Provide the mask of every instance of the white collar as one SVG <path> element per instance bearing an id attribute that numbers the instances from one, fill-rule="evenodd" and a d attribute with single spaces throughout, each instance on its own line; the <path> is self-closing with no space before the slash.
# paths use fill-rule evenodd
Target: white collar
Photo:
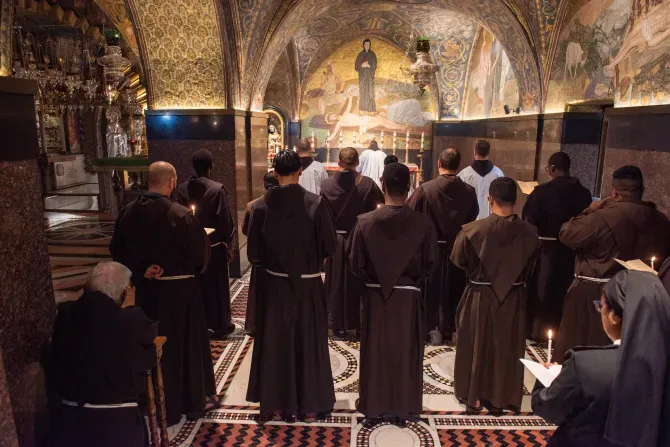
<path id="1" fill-rule="evenodd" d="M 615 341 L 614 340 L 613 345 L 619 346 L 621 345 L 621 341 L 620 339 Z"/>

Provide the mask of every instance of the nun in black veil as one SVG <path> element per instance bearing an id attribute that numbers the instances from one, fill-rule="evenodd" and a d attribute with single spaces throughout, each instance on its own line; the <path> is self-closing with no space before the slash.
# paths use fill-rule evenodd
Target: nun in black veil
<path id="1" fill-rule="evenodd" d="M 670 343 L 670 298 L 660 280 L 654 274 L 631 271 L 622 271 L 608 282 L 600 300 L 594 301 L 595 308 L 600 312 L 604 330 L 613 342 L 611 346 L 575 348 L 568 352 L 562 371 L 549 388 L 538 386 L 533 394 L 532 406 L 535 413 L 559 427 L 546 447 L 658 447 L 670 445 Z"/>

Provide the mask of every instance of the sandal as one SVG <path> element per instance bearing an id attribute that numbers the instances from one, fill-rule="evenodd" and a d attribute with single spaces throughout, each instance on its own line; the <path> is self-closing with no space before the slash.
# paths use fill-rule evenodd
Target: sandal
<path id="1" fill-rule="evenodd" d="M 317 418 L 317 414 L 315 413 L 309 413 L 305 415 L 303 419 L 304 422 L 310 424 L 316 422 Z"/>

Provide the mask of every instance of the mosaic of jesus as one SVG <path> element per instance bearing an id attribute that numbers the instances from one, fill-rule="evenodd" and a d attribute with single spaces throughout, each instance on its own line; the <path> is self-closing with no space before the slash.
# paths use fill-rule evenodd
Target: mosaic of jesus
<path id="1" fill-rule="evenodd" d="M 332 148 L 348 146 L 364 148 L 374 139 L 385 149 L 405 149 L 409 143 L 410 150 L 420 149 L 421 135 L 425 134 L 424 149 L 430 149 L 431 122 L 437 109 L 435 97 L 429 93 L 422 95 L 400 68 L 409 66 L 412 62 L 400 49 L 381 40 L 366 39 L 350 41 L 331 54 L 312 74 L 309 78 L 301 106 L 302 135 L 309 138 L 314 134 L 317 147 L 328 146 Z"/>

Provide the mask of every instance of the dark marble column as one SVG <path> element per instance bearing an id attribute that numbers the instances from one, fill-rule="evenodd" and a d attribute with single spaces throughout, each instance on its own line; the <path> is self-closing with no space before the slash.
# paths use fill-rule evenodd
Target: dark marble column
<path id="1" fill-rule="evenodd" d="M 14 426 L 20 445 L 41 445 L 48 430 L 48 417 L 44 373 L 42 362 L 52 330 L 55 308 L 44 222 L 41 180 L 37 162 L 38 152 L 34 99 L 37 84 L 30 81 L 0 77 L 0 139 L 4 142 L 0 154 L 0 285 L 0 349 L 2 360 L 0 364 L 0 423 L 0 444 L 12 445 L 11 427 Z M 8 444 L 2 444 L 6 436 Z"/>
<path id="2" fill-rule="evenodd" d="M 150 162 L 166 161 L 174 165 L 180 182 L 185 181 L 194 174 L 191 160 L 193 153 L 200 149 L 208 149 L 214 156 L 214 166 L 213 179 L 223 184 L 226 188 L 234 219 L 238 224 L 238 234 L 235 246 L 235 258 L 230 267 L 231 277 L 240 276 L 240 264 L 239 247 L 244 245 L 244 237 L 240 231 L 246 205 L 251 199 L 260 194 L 260 190 L 254 191 L 259 184 L 262 190 L 262 176 L 266 172 L 267 134 L 267 114 L 231 110 L 162 110 L 146 112 L 147 139 Z"/>
<path id="3" fill-rule="evenodd" d="M 538 161 L 538 179 L 541 183 L 549 180 L 543 170 L 552 154 L 559 151 L 567 153 L 571 159 L 571 173 L 580 180 L 582 184 L 590 190 L 595 195 L 597 191 L 601 140 L 603 120 L 603 112 L 582 113 L 576 112 L 567 112 L 554 114 L 541 115 L 540 120 L 542 124 L 540 155 Z"/>
<path id="4" fill-rule="evenodd" d="M 670 169 L 670 147 L 668 143 L 670 139 L 670 106 L 650 106 L 642 107 L 609 109 L 606 113 L 607 132 L 604 146 L 601 196 L 607 196 L 611 193 L 613 171 L 619 167 L 626 165 L 635 165 L 641 168 L 645 181 L 645 200 L 655 202 L 660 210 L 670 216 L 670 193 L 668 187 L 668 173 Z"/>

